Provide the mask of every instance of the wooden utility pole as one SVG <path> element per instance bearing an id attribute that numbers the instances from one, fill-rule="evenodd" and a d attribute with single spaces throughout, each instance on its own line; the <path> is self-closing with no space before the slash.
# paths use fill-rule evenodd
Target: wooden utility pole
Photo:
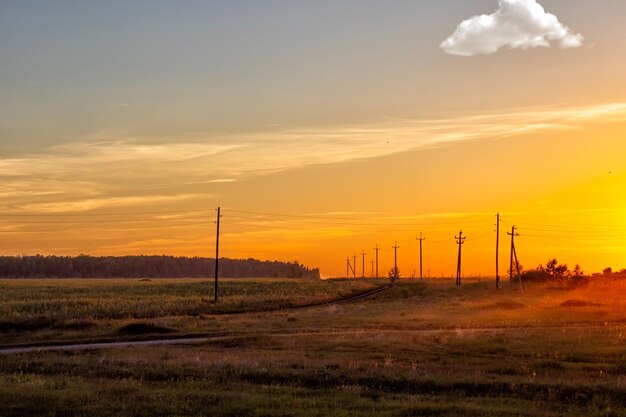
<path id="1" fill-rule="evenodd" d="M 510 287 L 512 285 L 513 273 L 514 250 L 514 240 L 515 236 L 519 236 L 520 235 L 516 233 L 516 226 L 512 226 L 512 231 L 509 233 L 507 232 L 508 235 L 511 236 L 510 260 L 509 275 L 509 283 Z"/>
<path id="2" fill-rule="evenodd" d="M 496 216 L 496 264 L 495 262 L 496 270 L 496 289 L 500 289 L 499 265 L 499 241 L 500 221 L 501 223 L 500 216 L 499 212 Z"/>
<path id="3" fill-rule="evenodd" d="M 392 248 L 394 249 L 394 272 L 395 278 L 399 278 L 399 273 L 397 265 L 397 250 L 399 247 L 397 244 L 397 240 Z"/>
<path id="4" fill-rule="evenodd" d="M 355 253 L 353 256 L 353 278 L 356 278 L 356 262 L 357 256 Z"/>
<path id="5" fill-rule="evenodd" d="M 375 277 L 378 278 L 379 276 L 379 270 L 378 255 L 381 248 L 380 249 L 376 243 L 376 247 L 374 249 L 376 252 L 376 272 Z"/>
<path id="6" fill-rule="evenodd" d="M 519 262 L 517 256 L 515 246 L 514 249 L 514 255 L 516 266 L 517 273 L 520 287 L 520 291 L 523 292 L 523 285 L 521 275 L 520 267 Z"/>
<path id="7" fill-rule="evenodd" d="M 419 238 L 415 238 L 419 241 L 420 251 L 419 249 L 420 257 L 419 263 L 420 267 L 420 281 L 424 280 L 423 279 L 422 259 L 422 242 L 427 239 L 422 237 L 422 232 L 420 232 L 420 236 Z"/>
<path id="8" fill-rule="evenodd" d="M 350 263 L 350 257 L 347 257 L 346 260 L 347 265 L 346 274 L 346 278 L 349 278 L 350 276 L 350 272 L 352 272 L 353 276 L 355 276 L 356 266 Z"/>
<path id="9" fill-rule="evenodd" d="M 512 286 L 513 276 L 513 263 L 515 260 L 516 270 L 520 286 L 520 291 L 523 291 L 523 287 L 521 277 L 521 273 L 515 247 L 514 238 L 520 234 L 516 232 L 517 227 L 513 225 L 511 233 L 506 233 L 511 236 L 511 253 L 510 257 L 509 280 L 509 285 Z"/>
<path id="10" fill-rule="evenodd" d="M 369 276 L 373 277 L 374 275 L 374 266 L 375 262 L 372 258 L 371 263 L 371 275 Z"/>
<path id="11" fill-rule="evenodd" d="M 362 278 L 365 278 L 365 258 L 366 252 L 365 254 L 364 249 L 361 254 L 362 256 Z"/>
<path id="12" fill-rule="evenodd" d="M 455 238 L 459 247 L 458 250 L 457 272 L 456 277 L 456 287 L 459 288 L 461 287 L 461 269 L 462 253 L 461 249 L 466 237 L 463 237 L 463 231 L 461 230 L 459 234 L 459 236 L 455 236 Z"/>
<path id="13" fill-rule="evenodd" d="M 214 299 L 216 305 L 219 301 L 219 288 L 218 284 L 219 264 L 219 249 L 220 227 L 221 211 L 221 207 L 217 207 L 217 217 L 216 240 L 216 246 L 215 267 L 215 271 L 214 294 Z"/>

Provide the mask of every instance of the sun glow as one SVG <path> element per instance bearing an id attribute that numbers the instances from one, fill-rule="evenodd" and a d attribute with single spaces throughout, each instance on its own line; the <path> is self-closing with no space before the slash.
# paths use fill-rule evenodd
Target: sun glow
<path id="1" fill-rule="evenodd" d="M 426 274 L 450 276 L 455 270 L 456 252 L 454 237 L 462 229 L 468 238 L 464 248 L 464 273 L 479 276 L 494 275 L 495 212 L 502 213 L 502 265 L 506 264 L 506 234 L 515 224 L 519 231 L 518 251 L 523 265 L 531 268 L 553 256 L 595 272 L 623 261 L 626 228 L 626 172 L 620 170 L 626 150 L 622 135 L 626 133 L 626 104 L 613 104 L 582 107 L 520 110 L 427 120 L 391 121 L 377 125 L 285 130 L 228 137 L 222 145 L 143 143 L 121 139 L 57 146 L 49 152 L 2 159 L 0 165 L 13 173 L 2 180 L 5 189 L 0 232 L 13 238 L 4 242 L 3 253 L 106 254 L 165 254 L 210 256 L 213 245 L 211 207 L 223 205 L 223 256 L 289 260 L 320 267 L 324 277 L 345 275 L 345 258 L 366 251 L 368 268 L 364 272 L 361 258 L 358 275 L 370 275 L 373 246 L 381 245 L 379 275 L 385 275 L 392 262 L 391 246 L 400 243 L 399 267 L 404 276 L 412 276 L 418 262 L 417 234 L 426 234 Z M 594 147 L 589 146 L 589 137 L 594 137 Z"/>

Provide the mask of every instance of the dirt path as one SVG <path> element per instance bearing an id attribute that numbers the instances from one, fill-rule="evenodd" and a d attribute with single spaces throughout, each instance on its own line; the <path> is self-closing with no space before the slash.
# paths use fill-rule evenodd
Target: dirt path
<path id="1" fill-rule="evenodd" d="M 165 338 L 149 340 L 127 341 L 95 342 L 75 342 L 70 344 L 30 345 L 26 345 L 11 347 L 0 347 L 0 354 L 14 354 L 34 352 L 55 351 L 73 351 L 107 349 L 130 347 L 154 346 L 173 345 L 196 344 L 220 339 L 240 337 L 250 333 L 246 333 L 229 336 L 219 335 L 211 335 L 193 336 L 187 337 L 179 335 L 173 338 Z M 393 283 L 349 297 L 329 302 L 315 303 L 305 305 L 269 310 L 229 313 L 220 313 L 220 315 L 237 314 L 250 314 L 289 310 L 304 309 L 344 304 L 366 300 L 395 287 L 394 283 Z"/>
<path id="2" fill-rule="evenodd" d="M 138 341 L 118 342 L 79 344 L 37 346 L 0 349 L 0 354 L 14 354 L 35 352 L 58 351 L 74 351 L 95 350 L 119 348 L 130 347 L 157 346 L 184 344 L 195 344 L 207 342 L 209 338 L 204 337 L 202 338 L 161 339 L 157 340 Z"/>
<path id="3" fill-rule="evenodd" d="M 9 348 L 0 348 L 0 355 L 9 354 L 16 354 L 53 351 L 77 351 L 111 349 L 119 348 L 201 344 L 216 341 L 230 340 L 259 334 L 270 337 L 300 337 L 317 336 L 383 334 L 402 333 L 409 335 L 421 335 L 425 336 L 441 334 L 453 334 L 461 337 L 481 333 L 500 334 L 509 332 L 530 331 L 542 331 L 567 330 L 596 327 L 604 327 L 604 326 L 592 323 L 580 323 L 578 324 L 556 325 L 549 325 L 530 327 L 500 327 L 466 328 L 416 329 L 369 329 L 365 328 L 359 329 L 339 329 L 315 331 L 274 331 L 263 333 L 257 331 L 239 332 L 226 335 L 222 334 L 216 335 L 199 335 L 191 337 L 184 337 L 135 341 L 88 343 L 77 343 L 61 345 L 24 346 Z"/>

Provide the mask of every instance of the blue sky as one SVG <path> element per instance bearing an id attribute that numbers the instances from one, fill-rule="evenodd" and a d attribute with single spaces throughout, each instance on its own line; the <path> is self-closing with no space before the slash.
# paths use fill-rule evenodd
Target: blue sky
<path id="1" fill-rule="evenodd" d="M 619 2 L 602 2 L 602 8 L 585 1 L 548 1 L 543 4 L 557 10 L 560 18 L 586 35 L 593 47 L 574 54 L 556 50 L 515 53 L 507 50 L 497 56 L 462 60 L 442 54 L 438 46 L 462 19 L 478 13 L 489 13 L 496 8 L 495 1 L 341 1 L 205 1 L 63 2 L 3 1 L 0 6 L 1 105 L 0 136 L 4 142 L 15 140 L 34 146 L 59 143 L 111 129 L 151 136 L 157 133 L 261 130 L 278 125 L 293 126 L 363 122 L 395 117 L 417 117 L 458 111 L 577 102 L 589 99 L 588 80 L 603 71 L 613 83 L 624 66 L 624 52 L 615 48 L 623 37 L 616 20 L 625 7 Z M 602 85 L 599 100 L 611 95 Z M 615 96 L 621 95 L 624 85 L 620 84 Z"/>

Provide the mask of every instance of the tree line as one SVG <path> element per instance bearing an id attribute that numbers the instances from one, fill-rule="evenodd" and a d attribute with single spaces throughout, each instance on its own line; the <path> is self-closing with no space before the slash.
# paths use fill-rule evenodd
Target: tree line
<path id="1" fill-rule="evenodd" d="M 622 269 L 618 271 L 613 271 L 611 267 L 606 268 L 600 273 L 594 273 L 588 276 L 578 264 L 571 270 L 567 264 L 561 264 L 554 258 L 547 261 L 545 265 L 539 265 L 537 268 L 525 271 L 521 274 L 524 281 L 534 281 L 538 282 L 551 281 L 566 281 L 570 280 L 575 281 L 591 278 L 600 279 L 598 278 L 613 279 L 626 279 L 626 269 Z"/>
<path id="2" fill-rule="evenodd" d="M 215 269 L 215 259 L 198 257 L 150 256 L 91 256 L 87 255 L 71 256 L 52 256 L 35 255 L 31 256 L 0 256 L 0 277 L 5 278 L 181 278 L 185 277 L 196 278 L 213 278 Z M 311 269 L 297 262 L 264 261 L 253 259 L 236 259 L 220 258 L 219 267 L 219 276 L 225 278 L 250 278 L 254 277 L 265 278 L 320 278 L 319 268 Z"/>

